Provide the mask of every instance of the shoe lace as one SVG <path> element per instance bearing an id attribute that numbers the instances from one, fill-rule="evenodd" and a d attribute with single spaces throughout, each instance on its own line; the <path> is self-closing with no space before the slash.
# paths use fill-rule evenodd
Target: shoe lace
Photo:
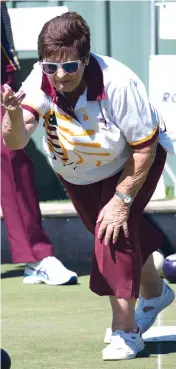
<path id="1" fill-rule="evenodd" d="M 45 268 L 41 266 L 37 271 L 37 274 L 42 274 L 42 275 L 47 277 L 48 279 L 48 276 L 46 268 Z"/>

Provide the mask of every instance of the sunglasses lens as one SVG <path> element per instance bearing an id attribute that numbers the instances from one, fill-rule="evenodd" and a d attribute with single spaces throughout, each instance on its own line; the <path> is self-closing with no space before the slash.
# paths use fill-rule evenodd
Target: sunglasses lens
<path id="1" fill-rule="evenodd" d="M 43 72 L 50 75 L 51 74 L 53 74 L 57 72 L 57 64 L 53 64 L 43 63 L 42 66 Z"/>
<path id="2" fill-rule="evenodd" d="M 77 62 L 67 62 L 69 63 L 62 64 L 63 70 L 67 73 L 73 73 L 77 72 L 79 63 Z"/>

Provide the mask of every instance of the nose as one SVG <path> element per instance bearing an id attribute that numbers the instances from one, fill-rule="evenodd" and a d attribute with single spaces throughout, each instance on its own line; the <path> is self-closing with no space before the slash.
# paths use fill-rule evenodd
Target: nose
<path id="1" fill-rule="evenodd" d="M 63 69 L 62 67 L 58 67 L 58 69 L 56 73 L 56 76 L 60 79 L 62 79 L 65 75 L 66 74 Z"/>

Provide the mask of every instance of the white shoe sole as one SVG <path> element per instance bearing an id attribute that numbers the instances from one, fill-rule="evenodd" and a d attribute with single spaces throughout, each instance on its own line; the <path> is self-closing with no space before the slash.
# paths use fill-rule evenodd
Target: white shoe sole
<path id="1" fill-rule="evenodd" d="M 139 352 L 143 351 L 144 347 L 144 341 L 141 339 L 140 345 L 135 353 L 129 354 L 119 355 L 119 354 L 116 350 L 109 352 L 104 349 L 102 352 L 102 357 L 103 361 L 109 361 L 128 360 L 133 359 L 137 356 Z"/>
<path id="2" fill-rule="evenodd" d="M 56 285 L 73 284 L 77 284 L 77 278 L 76 276 L 72 276 L 66 280 L 54 281 L 45 279 L 45 278 L 37 276 L 25 276 L 23 280 L 23 283 L 26 284 L 40 284 L 44 283 L 44 284 L 56 286 Z"/>

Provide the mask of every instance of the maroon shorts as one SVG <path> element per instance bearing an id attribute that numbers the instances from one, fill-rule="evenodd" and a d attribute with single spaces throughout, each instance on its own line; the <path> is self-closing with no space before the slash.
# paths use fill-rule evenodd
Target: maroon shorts
<path id="1" fill-rule="evenodd" d="M 113 197 L 121 172 L 107 179 L 88 185 L 75 185 L 68 182 L 59 176 L 65 187 L 78 213 L 88 230 L 95 235 L 95 243 L 90 280 L 90 287 L 92 291 L 99 295 L 114 295 L 126 299 L 138 298 L 139 294 L 140 278 L 142 266 L 150 254 L 160 246 L 155 240 L 155 230 L 149 226 L 147 222 L 142 215 L 143 211 L 153 194 L 163 170 L 166 158 L 166 153 L 162 147 L 158 145 L 156 156 L 154 162 L 142 187 L 138 193 L 131 207 L 128 221 L 129 235 L 129 240 L 125 239 L 123 232 L 121 230 L 116 245 L 105 246 L 103 240 L 101 243 L 97 236 L 99 226 L 96 222 L 99 212 L 110 200 Z"/>

